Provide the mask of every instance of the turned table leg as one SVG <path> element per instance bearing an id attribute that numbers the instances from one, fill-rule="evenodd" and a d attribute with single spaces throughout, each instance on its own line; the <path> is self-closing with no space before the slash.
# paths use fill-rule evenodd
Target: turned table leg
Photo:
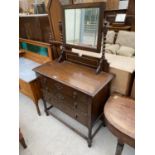
<path id="1" fill-rule="evenodd" d="M 123 143 L 119 142 L 119 141 L 118 139 L 117 148 L 116 146 L 116 151 L 115 155 L 121 155 L 122 153 L 122 152 L 124 145 Z"/>
<path id="2" fill-rule="evenodd" d="M 88 143 L 88 147 L 91 147 L 92 145 L 92 129 L 91 126 L 88 130 L 88 141 L 87 139 Z"/>
<path id="3" fill-rule="evenodd" d="M 21 145 L 25 148 L 27 148 L 27 146 L 25 142 L 24 138 L 21 132 L 19 131 L 20 132 L 19 135 L 19 141 Z"/>
<path id="4" fill-rule="evenodd" d="M 41 113 L 39 107 L 38 101 L 36 102 L 35 103 L 36 109 L 39 116 L 41 115 Z"/>
<path id="5" fill-rule="evenodd" d="M 42 97 L 44 108 L 44 110 L 47 116 L 49 115 L 46 102 Z"/>

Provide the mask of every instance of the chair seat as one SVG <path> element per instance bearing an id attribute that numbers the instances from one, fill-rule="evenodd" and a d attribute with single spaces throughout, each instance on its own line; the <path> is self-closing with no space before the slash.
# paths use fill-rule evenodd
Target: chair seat
<path id="1" fill-rule="evenodd" d="M 133 100 L 129 98 L 120 96 L 115 94 L 116 95 L 112 95 L 108 100 L 105 106 L 104 111 L 105 117 L 108 122 L 112 126 L 125 135 L 129 136 L 130 138 L 135 139 L 135 104 L 134 100 Z"/>

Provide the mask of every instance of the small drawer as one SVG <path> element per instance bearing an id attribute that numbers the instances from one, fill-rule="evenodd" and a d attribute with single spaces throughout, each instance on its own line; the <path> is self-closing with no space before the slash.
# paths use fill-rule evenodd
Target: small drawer
<path id="1" fill-rule="evenodd" d="M 83 124 L 83 125 L 88 126 L 88 116 L 87 115 L 83 115 L 78 113 L 74 113 L 74 119 L 78 121 Z"/>
<path id="2" fill-rule="evenodd" d="M 70 109 L 68 106 L 62 105 L 62 111 L 67 114 L 74 119 L 86 126 L 88 126 L 88 115 L 84 115 L 75 111 L 73 110 L 75 109 Z"/>
<path id="3" fill-rule="evenodd" d="M 88 95 L 76 90 L 75 89 L 61 83 L 47 77 L 41 76 L 40 78 L 41 84 L 43 89 L 45 89 L 49 91 L 51 90 L 52 91 L 58 91 L 64 94 L 69 96 L 73 99 L 78 101 L 83 102 L 87 104 L 89 97 Z"/>
<path id="4" fill-rule="evenodd" d="M 86 104 L 82 102 L 74 101 L 73 105 L 75 110 L 76 111 L 80 113 L 84 113 L 82 114 L 86 115 L 88 114 L 88 104 Z"/>
<path id="5" fill-rule="evenodd" d="M 77 103 L 77 105 L 73 104 L 75 103 L 72 98 L 66 95 L 64 95 L 60 93 L 49 92 L 45 90 L 43 90 L 43 94 L 44 98 L 46 101 L 47 102 L 51 104 L 57 108 L 61 110 L 65 113 L 67 114 L 78 121 L 82 123 L 82 124 L 87 126 L 88 122 L 87 123 L 88 117 L 88 109 L 87 104 L 81 103 Z"/>

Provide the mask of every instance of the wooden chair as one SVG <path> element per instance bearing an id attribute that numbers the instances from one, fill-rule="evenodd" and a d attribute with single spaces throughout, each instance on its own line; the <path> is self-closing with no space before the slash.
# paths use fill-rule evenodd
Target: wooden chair
<path id="1" fill-rule="evenodd" d="M 51 48 L 51 44 L 37 41 L 35 41 L 27 39 L 20 38 L 19 40 L 20 44 L 22 42 L 33 45 L 47 48 L 48 50 L 48 56 L 43 56 L 39 54 L 24 49 L 20 49 L 19 56 L 26 59 L 27 60 L 31 60 L 33 65 L 33 61 L 34 63 L 43 64 L 45 63 L 53 60 Z M 42 115 L 41 114 L 38 103 L 39 100 L 42 96 L 42 94 L 40 90 L 40 86 L 37 77 L 33 77 L 35 76 L 33 74 L 31 79 L 30 77 L 28 80 L 26 80 L 22 78 L 19 79 L 19 84 L 20 92 L 32 99 L 34 103 L 36 106 L 37 111 L 38 115 Z M 30 70 L 32 71 L 33 68 L 32 67 L 30 63 Z M 27 74 L 25 73 L 24 73 L 25 75 Z M 28 72 L 27 68 L 26 69 Z M 36 65 L 35 66 L 36 68 Z"/>
<path id="2" fill-rule="evenodd" d="M 104 108 L 104 113 L 107 127 L 117 138 L 118 136 L 118 142 L 116 151 L 115 155 L 121 155 L 123 148 L 124 144 L 127 144 L 131 146 L 131 147 L 135 147 L 135 104 L 134 100 L 129 98 L 114 94 L 108 100 Z"/>

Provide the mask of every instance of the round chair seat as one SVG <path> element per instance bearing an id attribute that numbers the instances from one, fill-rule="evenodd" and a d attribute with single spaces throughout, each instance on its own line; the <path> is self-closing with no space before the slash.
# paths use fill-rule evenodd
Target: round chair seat
<path id="1" fill-rule="evenodd" d="M 104 113 L 107 126 L 112 133 L 117 137 L 118 137 L 118 143 L 124 145 L 125 143 L 133 147 L 135 146 L 135 101 L 129 98 L 115 94 L 110 97 L 105 105 L 104 109 Z"/>

